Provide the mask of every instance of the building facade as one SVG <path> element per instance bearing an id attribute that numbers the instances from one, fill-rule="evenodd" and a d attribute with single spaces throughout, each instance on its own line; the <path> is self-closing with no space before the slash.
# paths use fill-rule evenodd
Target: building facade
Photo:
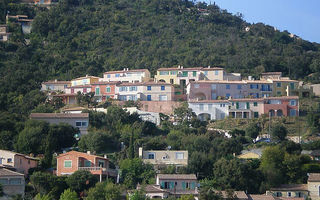
<path id="1" fill-rule="evenodd" d="M 102 82 L 98 82 L 91 84 L 91 91 L 95 92 L 95 97 L 99 103 L 105 101 L 110 98 L 113 99 L 115 99 L 116 87 L 119 83 L 120 82 L 108 82 L 104 81 Z"/>
<path id="2" fill-rule="evenodd" d="M 220 120 L 225 118 L 229 116 L 228 108 L 230 104 L 231 103 L 227 100 L 203 100 L 199 101 L 190 101 L 188 102 L 189 106 L 199 119 L 203 121 L 210 120 Z"/>
<path id="3" fill-rule="evenodd" d="M 130 83 L 141 82 L 146 82 L 150 81 L 151 75 L 150 77 L 150 73 L 148 69 L 137 69 L 129 70 L 128 68 L 124 68 L 123 71 L 113 71 L 105 72 L 103 76 L 103 81 L 110 82 L 126 82 Z"/>
<path id="4" fill-rule="evenodd" d="M 28 174 L 29 169 L 34 168 L 36 168 L 38 165 L 39 160 L 30 156 L 10 151 L 4 150 L 0 150 L 0 167 L 9 167 L 9 166 L 15 169 L 16 171 L 25 175 L 29 175 Z"/>
<path id="5" fill-rule="evenodd" d="M 4 168 L 0 168 L 0 183 L 2 186 L 4 196 L 0 197 L 1 200 L 8 200 L 15 195 L 21 195 L 23 199 L 24 196 L 25 188 L 25 181 L 24 174 L 23 174 L 9 170 Z"/>
<path id="6" fill-rule="evenodd" d="M 271 97 L 264 99 L 264 114 L 270 114 L 271 117 L 276 116 L 299 116 L 299 97 L 297 96 L 286 96 L 282 97 Z"/>
<path id="7" fill-rule="evenodd" d="M 74 127 L 80 128 L 79 129 L 79 135 L 83 135 L 88 133 L 89 119 L 89 113 L 72 114 L 64 113 L 31 113 L 30 116 L 31 119 L 38 120 L 46 121 L 51 124 L 67 123 L 68 124 Z"/>
<path id="8" fill-rule="evenodd" d="M 56 79 L 52 81 L 43 82 L 42 84 L 41 91 L 45 91 L 52 92 L 52 91 L 59 92 L 64 92 L 64 91 L 66 88 L 71 86 L 71 82 L 69 81 L 59 81 Z"/>
<path id="9" fill-rule="evenodd" d="M 71 80 L 71 86 L 78 86 L 85 85 L 89 85 L 93 83 L 95 83 L 99 81 L 99 77 L 92 76 L 86 75 L 85 77 L 81 77 Z"/>

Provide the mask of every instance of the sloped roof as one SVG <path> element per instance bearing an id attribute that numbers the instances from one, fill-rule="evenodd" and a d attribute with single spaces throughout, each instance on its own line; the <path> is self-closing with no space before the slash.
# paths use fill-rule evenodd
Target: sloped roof
<path id="1" fill-rule="evenodd" d="M 1 150 L 0 148 L 0 151 L 3 151 L 14 154 L 24 157 L 28 159 L 37 160 L 37 161 L 40 159 L 32 157 L 27 155 L 15 152 L 7 150 Z"/>
<path id="2" fill-rule="evenodd" d="M 0 176 L 24 176 L 24 174 L 23 174 L 9 170 L 4 168 L 0 168 Z"/>
<path id="3" fill-rule="evenodd" d="M 112 71 L 104 72 L 104 74 L 107 74 L 120 73 L 135 72 L 146 72 L 150 70 L 146 69 L 132 69 L 130 70 L 122 70 Z"/>
<path id="4" fill-rule="evenodd" d="M 164 179 L 177 180 L 188 180 L 192 179 L 193 180 L 197 180 L 197 178 L 195 174 L 159 174 L 156 176 L 160 179 Z"/>
<path id="5" fill-rule="evenodd" d="M 30 116 L 30 118 L 87 118 L 89 117 L 89 113 L 72 113 L 74 114 L 68 113 L 31 113 Z"/>
<path id="6" fill-rule="evenodd" d="M 75 151 L 74 150 L 64 153 L 58 155 L 57 158 L 62 157 L 68 155 L 73 155 L 77 157 L 88 156 L 101 159 L 108 160 L 110 159 L 99 156 L 86 153 Z"/>
<path id="7" fill-rule="evenodd" d="M 243 191 L 234 191 L 233 194 L 239 199 L 248 199 L 248 198 L 247 194 Z M 224 198 L 228 198 L 228 194 L 227 191 L 221 191 L 222 197 Z"/>
<path id="8" fill-rule="evenodd" d="M 284 184 L 277 188 L 273 188 L 269 189 L 272 191 L 308 191 L 308 188 L 307 184 Z"/>
<path id="9" fill-rule="evenodd" d="M 264 195 L 253 194 L 249 194 L 248 196 L 250 200 L 275 200 L 275 197 L 271 196 L 273 195 L 268 195 L 262 194 Z"/>
<path id="10" fill-rule="evenodd" d="M 309 175 L 308 182 L 316 182 L 320 181 L 320 173 L 310 173 Z"/>
<path id="11" fill-rule="evenodd" d="M 320 150 L 313 150 L 310 155 L 313 156 L 320 156 Z"/>

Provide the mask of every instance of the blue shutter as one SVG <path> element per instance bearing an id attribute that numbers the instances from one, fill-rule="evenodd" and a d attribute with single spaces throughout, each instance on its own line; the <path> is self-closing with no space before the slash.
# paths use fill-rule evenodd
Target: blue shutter
<path id="1" fill-rule="evenodd" d="M 182 182 L 182 189 L 185 190 L 186 188 L 186 183 L 184 182 Z"/>
<path id="2" fill-rule="evenodd" d="M 191 182 L 191 189 L 195 189 L 195 182 Z"/>
<path id="3" fill-rule="evenodd" d="M 161 181 L 160 186 L 162 190 L 165 186 L 165 182 Z"/>

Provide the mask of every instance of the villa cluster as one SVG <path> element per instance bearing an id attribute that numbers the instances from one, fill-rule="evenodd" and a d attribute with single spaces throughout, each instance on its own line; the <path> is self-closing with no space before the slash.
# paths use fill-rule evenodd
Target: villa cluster
<path id="1" fill-rule="evenodd" d="M 299 112 L 299 96 L 309 96 L 313 94 L 312 88 L 296 80 L 292 80 L 287 77 L 282 77 L 282 72 L 269 72 L 261 74 L 260 80 L 256 80 L 250 76 L 244 80 L 239 73 L 227 73 L 223 68 L 217 67 L 209 67 L 183 68 L 183 66 L 179 66 L 174 68 L 159 68 L 153 79 L 148 69 L 138 69 L 130 70 L 126 68 L 120 71 L 113 71 L 105 72 L 103 77 L 87 76 L 74 79 L 70 81 L 53 81 L 43 82 L 41 90 L 48 93 L 49 98 L 56 97 L 61 97 L 66 104 L 76 104 L 78 93 L 86 94 L 93 91 L 97 102 L 103 102 L 109 99 L 114 99 L 119 103 L 130 100 L 135 101 L 139 100 L 142 106 L 140 110 L 154 112 L 162 112 L 166 114 L 172 114 L 173 109 L 179 105 L 181 101 L 188 101 L 190 107 L 197 115 L 201 120 L 210 119 L 222 119 L 229 116 L 236 118 L 253 118 L 258 117 L 263 114 L 269 114 L 272 116 L 298 116 Z"/>

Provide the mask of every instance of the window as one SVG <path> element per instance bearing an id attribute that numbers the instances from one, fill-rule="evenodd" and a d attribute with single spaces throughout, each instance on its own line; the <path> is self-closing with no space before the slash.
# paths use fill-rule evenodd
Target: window
<path id="1" fill-rule="evenodd" d="M 259 113 L 258 112 L 254 112 L 254 118 L 258 118 L 259 117 Z"/>
<path id="2" fill-rule="evenodd" d="M 167 101 L 167 95 L 159 95 L 159 101 Z"/>
<path id="3" fill-rule="evenodd" d="M 294 100 L 290 100 L 290 105 L 292 106 L 296 106 L 296 101 Z"/>
<path id="4" fill-rule="evenodd" d="M 137 86 L 130 86 L 129 89 L 129 91 L 137 91 Z"/>
<path id="5" fill-rule="evenodd" d="M 84 165 L 84 167 L 91 167 L 91 161 L 89 160 L 85 160 Z"/>
<path id="6" fill-rule="evenodd" d="M 151 91 L 151 86 L 147 86 L 147 90 L 150 91 Z"/>
<path id="7" fill-rule="evenodd" d="M 242 89 L 242 85 L 238 84 L 237 87 L 238 90 L 241 90 Z"/>
<path id="8" fill-rule="evenodd" d="M 155 153 L 148 153 L 148 159 L 155 159 Z"/>
<path id="9" fill-rule="evenodd" d="M 76 127 L 87 127 L 88 125 L 89 124 L 85 121 L 77 121 L 76 123 Z"/>
<path id="10" fill-rule="evenodd" d="M 281 95 L 281 91 L 277 91 L 277 95 Z"/>
<path id="11" fill-rule="evenodd" d="M 111 75 L 109 74 L 107 74 L 107 78 L 111 78 Z"/>
<path id="12" fill-rule="evenodd" d="M 199 84 L 194 84 L 194 88 L 199 88 Z"/>
<path id="13" fill-rule="evenodd" d="M 176 154 L 176 159 L 184 159 L 184 153 L 179 152 L 177 153 Z"/>
<path id="14" fill-rule="evenodd" d="M 253 103 L 254 107 L 257 107 L 259 105 L 257 104 L 259 103 L 255 102 Z"/>
<path id="15" fill-rule="evenodd" d="M 294 89 L 294 83 L 290 83 L 290 88 L 293 89 Z"/>
<path id="16" fill-rule="evenodd" d="M 302 197 L 301 192 L 297 192 L 296 195 L 296 197 Z"/>
<path id="17" fill-rule="evenodd" d="M 212 90 L 215 90 L 216 88 L 216 84 L 212 84 L 211 87 Z"/>
<path id="18" fill-rule="evenodd" d="M 88 84 L 88 80 L 87 79 L 83 79 L 85 80 L 82 80 L 82 84 L 84 85 Z"/>
<path id="19" fill-rule="evenodd" d="M 291 192 L 288 192 L 287 195 L 289 197 L 291 197 Z"/>
<path id="20" fill-rule="evenodd" d="M 161 86 L 161 90 L 165 90 L 165 86 Z"/>
<path id="21" fill-rule="evenodd" d="M 172 79 L 170 79 L 170 83 L 173 84 L 174 84 L 174 80 Z"/>
<path id="22" fill-rule="evenodd" d="M 195 71 L 193 71 L 193 77 L 196 77 L 197 72 Z"/>
<path id="23" fill-rule="evenodd" d="M 204 71 L 204 75 L 207 76 L 208 75 L 208 71 Z"/>
<path id="24" fill-rule="evenodd" d="M 169 75 L 169 72 L 167 71 L 160 71 L 159 74 L 162 75 Z"/>
<path id="25" fill-rule="evenodd" d="M 177 73 L 177 71 L 171 71 L 170 74 L 172 75 L 176 75 Z"/>
<path id="26" fill-rule="evenodd" d="M 220 119 L 224 119 L 225 117 L 225 113 L 220 113 Z"/>
<path id="27" fill-rule="evenodd" d="M 226 86 L 226 89 L 230 89 L 230 85 L 228 83 Z"/>
<path id="28" fill-rule="evenodd" d="M 256 84 L 250 84 L 250 89 L 258 89 L 260 87 Z"/>
<path id="29" fill-rule="evenodd" d="M 276 192 L 276 196 L 279 197 L 283 196 L 282 195 L 282 193 L 280 192 Z"/>
<path id="30" fill-rule="evenodd" d="M 120 88 L 120 92 L 123 91 L 127 91 L 127 87 L 123 86 L 121 87 Z"/>
<path id="31" fill-rule="evenodd" d="M 296 110 L 294 109 L 290 109 L 290 116 L 296 116 L 297 114 Z"/>
<path id="32" fill-rule="evenodd" d="M 0 184 L 3 185 L 7 185 L 8 183 L 8 179 L 6 178 L 0 178 Z"/>
<path id="33" fill-rule="evenodd" d="M 187 71 L 183 71 L 182 74 L 183 77 L 187 77 L 188 76 L 188 72 Z"/>
<path id="34" fill-rule="evenodd" d="M 12 163 L 12 158 L 8 158 L 7 161 L 7 163 Z"/>
<path id="35" fill-rule="evenodd" d="M 220 72 L 216 70 L 215 73 L 215 75 L 218 75 L 219 73 Z"/>
<path id="36" fill-rule="evenodd" d="M 71 168 L 72 166 L 72 161 L 71 160 L 68 160 L 64 161 L 64 167 L 67 168 Z"/>
<path id="37" fill-rule="evenodd" d="M 246 109 L 250 109 L 250 103 L 248 102 L 246 102 Z"/>
<path id="38" fill-rule="evenodd" d="M 67 88 L 68 86 L 69 85 L 64 85 L 64 88 Z"/>
<path id="39" fill-rule="evenodd" d="M 100 94 L 100 88 L 95 88 L 95 94 L 98 95 Z"/>
<path id="40" fill-rule="evenodd" d="M 83 88 L 83 93 L 87 93 L 87 88 Z"/>
<path id="41" fill-rule="evenodd" d="M 103 168 L 105 164 L 105 161 L 101 160 L 98 161 L 98 166 Z"/>
<path id="42" fill-rule="evenodd" d="M 229 98 L 230 96 L 229 92 L 228 94 L 227 92 L 226 97 Z"/>
<path id="43" fill-rule="evenodd" d="M 151 101 L 151 95 L 147 95 L 147 101 Z"/>
<path id="44" fill-rule="evenodd" d="M 111 92 L 111 88 L 110 87 L 106 87 L 106 93 L 110 93 Z"/>
<path id="45" fill-rule="evenodd" d="M 276 83 L 277 88 L 278 87 L 281 87 L 281 83 Z"/>
<path id="46" fill-rule="evenodd" d="M 120 77 L 120 74 L 116 74 L 115 77 Z"/>
<path id="47" fill-rule="evenodd" d="M 212 109 L 212 104 L 208 104 L 208 110 L 211 111 Z"/>
<path id="48" fill-rule="evenodd" d="M 199 104 L 199 110 L 202 111 L 204 110 L 204 105 L 203 104 Z"/>
<path id="49" fill-rule="evenodd" d="M 74 89 L 72 87 L 71 92 L 72 95 L 74 93 Z"/>

